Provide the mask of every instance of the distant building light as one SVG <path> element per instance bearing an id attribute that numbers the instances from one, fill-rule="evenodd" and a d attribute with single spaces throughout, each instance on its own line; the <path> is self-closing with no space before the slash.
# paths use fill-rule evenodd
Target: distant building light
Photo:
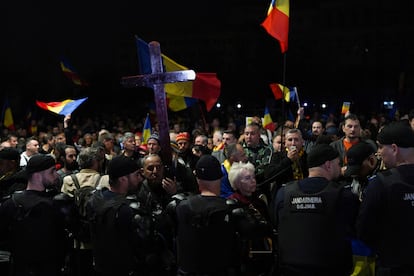
<path id="1" fill-rule="evenodd" d="M 241 109 L 242 107 L 243 106 L 239 103 L 236 105 L 237 109 Z"/>
<path id="2" fill-rule="evenodd" d="M 323 103 L 322 105 L 321 103 L 321 108 L 324 109 L 328 108 L 327 107 L 327 104 Z"/>
<path id="3" fill-rule="evenodd" d="M 216 105 L 216 106 L 218 109 L 221 108 L 221 103 L 217 102 Z"/>
<path id="4" fill-rule="evenodd" d="M 383 104 L 385 109 L 393 109 L 395 103 L 393 102 L 395 101 L 384 101 Z"/>
<path id="5" fill-rule="evenodd" d="M 308 107 L 308 103 L 306 102 L 304 102 L 303 105 L 304 107 Z"/>

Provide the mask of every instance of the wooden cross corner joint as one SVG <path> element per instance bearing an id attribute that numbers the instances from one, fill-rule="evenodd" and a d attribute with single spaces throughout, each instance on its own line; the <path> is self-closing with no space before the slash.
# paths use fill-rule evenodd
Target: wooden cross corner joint
<path id="1" fill-rule="evenodd" d="M 164 84 L 169 83 L 191 81 L 195 80 L 196 76 L 195 72 L 192 70 L 187 70 L 168 72 L 164 72 L 163 68 L 160 44 L 156 41 L 149 42 L 149 48 L 152 74 L 149 74 L 121 77 L 121 85 L 126 88 L 143 87 L 148 87 L 154 89 L 154 98 L 156 105 L 156 112 L 158 121 L 160 142 L 162 150 L 161 153 L 161 157 L 165 165 L 170 165 L 172 161 L 172 157 L 169 134 L 169 128 L 167 107 Z"/>

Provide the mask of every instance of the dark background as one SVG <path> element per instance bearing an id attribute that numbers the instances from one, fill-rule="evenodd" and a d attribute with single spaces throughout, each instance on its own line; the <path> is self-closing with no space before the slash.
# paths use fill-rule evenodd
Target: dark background
<path id="1" fill-rule="evenodd" d="M 53 101 L 89 96 L 89 100 L 82 105 L 82 110 L 126 112 L 139 109 L 145 114 L 145 104 L 152 99 L 152 92 L 147 89 L 127 89 L 120 87 L 119 80 L 123 76 L 139 74 L 134 34 L 149 42 L 155 40 L 160 42 L 163 53 L 179 63 L 198 72 L 216 72 L 222 84 L 220 100 L 224 108 L 240 102 L 247 115 L 260 114 L 267 104 L 274 113 L 281 108 L 281 102 L 274 102 L 269 83 L 276 82 L 297 87 L 301 102 L 309 102 L 312 109 L 319 109 L 320 103 L 327 103 L 330 110 L 338 113 L 343 101 L 351 101 L 351 110 L 358 112 L 368 112 L 382 110 L 383 100 L 395 100 L 398 108 L 403 111 L 412 108 L 413 92 L 413 41 L 414 26 L 412 17 L 414 6 L 412 1 L 363 0 L 352 2 L 340 0 L 318 1 L 290 0 L 290 19 L 289 48 L 286 55 L 281 55 L 278 41 L 267 34 L 260 24 L 266 16 L 269 0 L 263 0 L 159 1 L 83 1 L 77 0 L 68 2 L 52 1 L 23 1 L 6 1 L 0 10 L 1 41 L 0 46 L 1 81 L 0 92 L 10 98 L 15 113 L 21 113 L 36 100 Z M 76 87 L 63 75 L 58 62 L 63 54 L 82 78 L 90 83 L 90 87 L 82 88 Z"/>

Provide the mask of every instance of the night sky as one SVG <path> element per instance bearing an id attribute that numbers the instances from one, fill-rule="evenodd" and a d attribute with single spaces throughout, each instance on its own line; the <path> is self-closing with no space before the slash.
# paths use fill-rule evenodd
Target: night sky
<path id="1" fill-rule="evenodd" d="M 400 52 L 402 46 L 392 53 L 380 52 L 380 46 L 358 39 L 348 48 L 362 57 L 354 64 L 346 64 L 341 58 L 341 51 L 334 49 L 323 49 L 326 29 L 333 33 L 343 32 L 347 40 L 353 40 L 352 30 L 345 27 L 331 28 L 324 26 L 323 20 L 326 16 L 323 9 L 313 9 L 313 13 L 307 13 L 310 1 L 291 1 L 291 28 L 288 53 L 286 57 L 287 66 L 283 67 L 283 58 L 280 52 L 278 42 L 267 34 L 259 24 L 264 20 L 269 2 L 264 0 L 223 1 L 213 0 L 200 3 L 188 0 L 178 1 L 128 1 L 124 0 L 108 3 L 104 1 L 75 1 L 66 2 L 22 0 L 3 3 L 0 11 L 2 34 L 0 50 L 2 91 L 14 100 L 19 99 L 52 101 L 83 96 L 88 96 L 95 101 L 116 108 L 126 101 L 130 103 L 152 98 L 147 91 L 129 91 L 118 87 L 121 76 L 138 74 L 134 34 L 149 42 L 155 40 L 160 42 L 162 52 L 182 65 L 199 72 L 216 72 L 222 83 L 221 101 L 231 103 L 243 101 L 261 108 L 272 98 L 268 83 L 286 81 L 287 85 L 297 86 L 303 101 L 335 98 L 339 103 L 343 100 L 359 101 L 366 100 L 360 93 L 379 81 L 386 97 L 393 97 L 402 69 L 385 70 L 387 55 L 393 55 L 397 61 L 395 67 L 407 65 L 406 79 L 412 78 L 412 65 Z M 91 83 L 91 87 L 78 89 L 60 71 L 59 59 L 63 54 L 83 78 Z M 385 7 L 385 1 L 381 7 L 378 3 L 373 9 L 379 18 Z M 312 22 L 321 29 L 306 29 L 304 21 Z M 408 89 L 404 94 L 412 94 L 412 83 L 407 81 Z M 377 26 L 371 26 L 378 37 L 382 35 Z M 374 92 L 367 92 L 367 99 L 379 95 Z M 370 68 L 363 64 L 364 59 L 371 63 Z M 102 93 L 110 93 L 110 99 L 103 97 Z M 337 9 L 344 9 L 343 3 Z M 400 4 L 405 1 L 394 1 Z"/>

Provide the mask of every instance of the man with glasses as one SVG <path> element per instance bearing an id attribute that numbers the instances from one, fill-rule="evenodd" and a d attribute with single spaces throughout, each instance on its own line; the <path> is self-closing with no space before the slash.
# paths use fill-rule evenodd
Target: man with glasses
<path id="1" fill-rule="evenodd" d="M 365 189 L 368 184 L 369 179 L 373 177 L 380 169 L 380 162 L 376 155 L 377 148 L 372 146 L 371 144 L 364 141 L 361 142 L 353 146 L 347 151 L 346 156 L 348 163 L 344 174 L 346 181 L 350 181 L 353 192 L 359 196 L 361 200 Z"/>

